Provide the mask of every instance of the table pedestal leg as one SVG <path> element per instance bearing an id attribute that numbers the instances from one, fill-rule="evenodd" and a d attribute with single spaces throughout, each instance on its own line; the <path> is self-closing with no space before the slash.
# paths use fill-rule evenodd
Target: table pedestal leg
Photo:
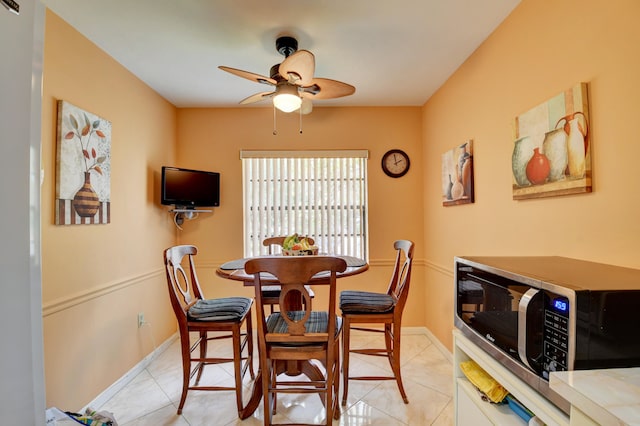
<path id="1" fill-rule="evenodd" d="M 313 364 L 307 361 L 278 361 L 276 367 L 276 371 L 277 375 L 284 373 L 291 376 L 302 374 L 306 376 L 312 381 L 318 381 L 323 380 L 324 376 L 320 369 Z M 262 369 L 259 369 L 254 380 L 252 393 L 249 400 L 243 409 L 239 413 L 239 418 L 243 420 L 253 415 L 262 400 Z M 324 399 L 321 397 L 323 404 L 324 406 Z"/>

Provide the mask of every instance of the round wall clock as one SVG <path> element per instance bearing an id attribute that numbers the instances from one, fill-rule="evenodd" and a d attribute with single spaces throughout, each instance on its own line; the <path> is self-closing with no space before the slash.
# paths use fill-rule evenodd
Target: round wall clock
<path id="1" fill-rule="evenodd" d="M 397 149 L 392 149 L 385 153 L 382 158 L 381 165 L 384 173 L 391 177 L 396 178 L 404 176 L 408 171 L 410 167 L 410 160 L 408 155 L 404 151 Z"/>

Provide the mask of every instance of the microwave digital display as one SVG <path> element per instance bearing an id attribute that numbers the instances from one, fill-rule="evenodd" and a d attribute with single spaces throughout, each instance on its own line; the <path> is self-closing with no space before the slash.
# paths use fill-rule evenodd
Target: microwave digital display
<path id="1" fill-rule="evenodd" d="M 567 313 L 568 311 L 568 300 L 565 298 L 556 298 L 552 300 L 552 305 L 555 310 L 562 313 Z"/>

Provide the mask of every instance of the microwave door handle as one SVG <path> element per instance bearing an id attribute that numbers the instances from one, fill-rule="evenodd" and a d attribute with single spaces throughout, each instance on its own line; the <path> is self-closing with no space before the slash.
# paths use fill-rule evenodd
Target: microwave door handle
<path id="1" fill-rule="evenodd" d="M 518 310 L 518 353 L 521 360 L 525 365 L 533 371 L 535 371 L 528 362 L 526 346 L 527 326 L 527 313 L 529 305 L 534 296 L 539 292 L 539 289 L 531 288 L 520 299 Z"/>

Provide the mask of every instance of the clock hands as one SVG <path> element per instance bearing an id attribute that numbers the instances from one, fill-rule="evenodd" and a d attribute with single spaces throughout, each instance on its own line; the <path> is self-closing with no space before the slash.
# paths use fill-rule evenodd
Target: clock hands
<path id="1" fill-rule="evenodd" d="M 404 161 L 401 157 L 398 161 L 396 154 L 393 154 L 394 161 L 394 165 L 396 165 L 396 166 Z"/>

